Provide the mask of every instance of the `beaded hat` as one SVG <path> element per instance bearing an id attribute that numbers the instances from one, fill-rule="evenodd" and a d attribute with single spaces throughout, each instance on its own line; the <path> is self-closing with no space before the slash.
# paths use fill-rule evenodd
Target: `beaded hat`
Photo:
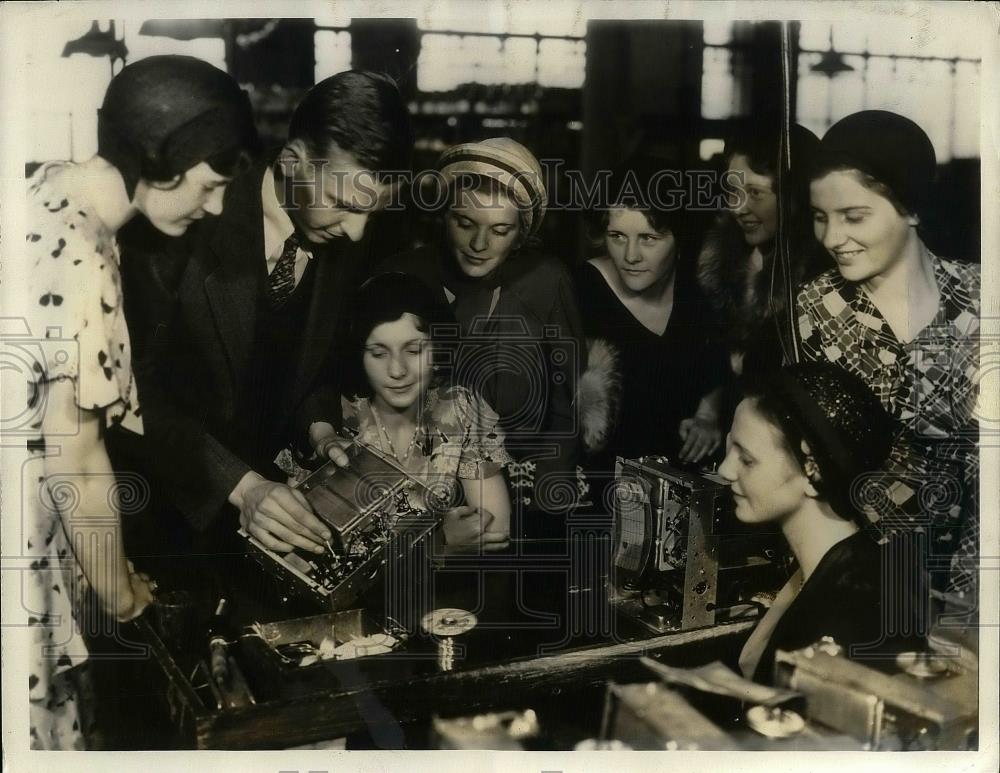
<path id="1" fill-rule="evenodd" d="M 839 513 L 855 520 L 863 527 L 871 526 L 871 520 L 856 504 L 857 486 L 865 474 L 879 469 L 888 458 L 899 429 L 896 421 L 885 409 L 877 397 L 859 377 L 831 363 L 811 362 L 785 367 L 761 384 L 761 393 L 774 406 L 779 406 L 781 422 L 807 442 L 819 475 L 813 482 Z"/>

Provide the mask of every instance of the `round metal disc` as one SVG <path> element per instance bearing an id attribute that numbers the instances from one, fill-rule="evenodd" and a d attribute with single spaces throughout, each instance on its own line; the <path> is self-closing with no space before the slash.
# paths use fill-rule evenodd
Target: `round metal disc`
<path id="1" fill-rule="evenodd" d="M 443 608 L 432 611 L 423 617 L 421 623 L 423 630 L 430 634 L 437 636 L 457 636 L 474 628 L 477 623 L 477 617 L 472 613 L 465 610 L 453 608 Z"/>
<path id="2" fill-rule="evenodd" d="M 751 728 L 765 737 L 774 738 L 787 738 L 798 734 L 805 728 L 805 722 L 801 715 L 793 711 L 777 708 L 770 708 L 760 705 L 750 708 L 746 713 L 747 721 Z"/>

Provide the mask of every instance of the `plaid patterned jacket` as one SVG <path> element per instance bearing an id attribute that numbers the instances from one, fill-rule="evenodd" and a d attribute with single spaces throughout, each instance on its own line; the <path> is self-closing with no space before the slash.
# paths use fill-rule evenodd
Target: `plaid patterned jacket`
<path id="1" fill-rule="evenodd" d="M 941 297 L 935 320 L 910 342 L 900 342 L 861 284 L 846 281 L 834 268 L 802 286 L 797 297 L 797 315 L 803 360 L 830 360 L 862 378 L 905 429 L 884 471 L 872 475 L 879 479 L 877 490 L 858 491 L 870 503 L 873 522 L 882 520 L 881 526 L 923 527 L 946 552 L 973 557 L 978 543 L 978 427 L 976 421 L 979 376 L 980 266 L 930 256 Z M 952 576 L 952 589 L 972 581 Z M 963 528 L 957 552 L 954 529 L 961 524 Z"/>

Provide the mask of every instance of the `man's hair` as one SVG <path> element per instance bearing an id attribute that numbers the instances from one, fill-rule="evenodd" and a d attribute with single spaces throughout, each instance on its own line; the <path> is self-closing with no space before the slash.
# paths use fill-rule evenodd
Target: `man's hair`
<path id="1" fill-rule="evenodd" d="M 413 145 L 413 134 L 407 107 L 395 83 L 387 76 L 371 72 L 351 70 L 326 78 L 312 87 L 294 111 L 290 124 L 288 140 L 302 140 L 311 156 L 321 158 L 329 154 L 333 145 L 352 156 L 364 169 L 377 173 L 409 169 Z"/>

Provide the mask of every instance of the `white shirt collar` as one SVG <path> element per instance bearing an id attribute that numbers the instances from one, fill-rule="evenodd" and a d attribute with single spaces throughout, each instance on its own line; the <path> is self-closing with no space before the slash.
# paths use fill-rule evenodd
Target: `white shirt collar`
<path id="1" fill-rule="evenodd" d="M 289 215 L 280 205 L 277 199 L 273 171 L 269 166 L 263 176 L 261 192 L 262 203 L 265 259 L 270 263 L 276 262 L 280 257 L 286 241 L 295 231 L 294 225 Z M 300 246 L 300 250 L 311 259 L 312 255 L 304 246 Z"/>

